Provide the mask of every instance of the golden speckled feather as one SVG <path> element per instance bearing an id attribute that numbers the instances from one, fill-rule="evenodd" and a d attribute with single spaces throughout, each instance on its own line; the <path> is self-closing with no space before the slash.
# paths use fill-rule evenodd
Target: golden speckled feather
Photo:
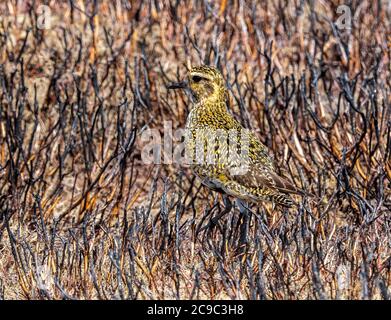
<path id="1" fill-rule="evenodd" d="M 194 67 L 189 71 L 185 85 L 171 87 L 186 87 L 190 90 L 193 100 L 192 108 L 188 116 L 186 126 L 186 154 L 196 175 L 201 179 L 203 184 L 210 188 L 247 201 L 257 202 L 266 200 L 286 206 L 291 206 L 293 202 L 288 193 L 305 195 L 304 192 L 276 173 L 272 160 L 268 154 L 267 149 L 257 138 L 253 133 L 243 127 L 227 110 L 226 102 L 228 95 L 222 75 L 216 68 L 208 66 Z M 232 150 L 241 150 L 234 158 Z"/>

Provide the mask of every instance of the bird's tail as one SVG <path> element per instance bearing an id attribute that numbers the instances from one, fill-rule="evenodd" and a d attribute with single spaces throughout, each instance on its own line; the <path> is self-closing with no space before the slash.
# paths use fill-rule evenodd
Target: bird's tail
<path id="1" fill-rule="evenodd" d="M 287 194 L 278 193 L 280 194 L 271 195 L 271 200 L 272 202 L 289 208 L 293 206 L 294 202 L 291 197 Z"/>

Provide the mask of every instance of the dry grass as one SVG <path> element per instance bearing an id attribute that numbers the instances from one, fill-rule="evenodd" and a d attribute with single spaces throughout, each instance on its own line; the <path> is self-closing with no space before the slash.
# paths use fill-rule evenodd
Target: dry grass
<path id="1" fill-rule="evenodd" d="M 354 18 L 351 30 L 340 30 L 335 24 L 338 18 L 337 1 L 293 1 L 271 0 L 265 3 L 223 0 L 218 2 L 133 1 L 128 5 L 123 1 L 48 1 L 51 8 L 51 28 L 39 29 L 38 1 L 32 6 L 26 1 L 0 3 L 0 208 L 0 298 L 11 299 L 177 299 L 339 299 L 386 299 L 390 298 L 391 270 L 390 161 L 391 139 L 391 7 L 388 1 L 352 1 L 350 6 Z M 197 227 L 222 208 L 221 197 L 200 186 L 188 170 L 177 165 L 143 165 L 140 156 L 140 134 L 147 128 L 159 128 L 163 134 L 163 121 L 172 120 L 174 128 L 183 127 L 189 106 L 184 94 L 166 90 L 166 84 L 183 77 L 187 62 L 217 64 L 223 71 L 231 92 L 231 109 L 244 125 L 253 129 L 270 149 L 278 166 L 287 168 L 286 173 L 298 185 L 316 194 L 320 201 L 301 202 L 298 209 L 283 210 L 267 204 L 253 208 L 249 233 L 251 245 L 243 257 L 234 255 L 238 234 L 238 210 L 227 215 L 213 232 L 196 235 Z"/>

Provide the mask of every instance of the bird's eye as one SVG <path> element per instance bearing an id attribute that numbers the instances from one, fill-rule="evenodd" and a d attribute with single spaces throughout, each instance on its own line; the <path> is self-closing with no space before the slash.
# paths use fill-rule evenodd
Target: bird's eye
<path id="1" fill-rule="evenodd" d="M 202 77 L 198 76 L 193 76 L 192 78 L 193 82 L 196 82 L 197 83 L 201 81 L 202 79 Z"/>

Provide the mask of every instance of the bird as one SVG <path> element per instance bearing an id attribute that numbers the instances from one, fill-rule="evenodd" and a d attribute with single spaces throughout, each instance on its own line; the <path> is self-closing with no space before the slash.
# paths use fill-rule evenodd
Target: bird
<path id="1" fill-rule="evenodd" d="M 234 197 L 239 200 L 243 207 L 245 203 L 250 202 L 258 204 L 267 201 L 286 207 L 292 207 L 294 202 L 289 194 L 305 196 L 310 194 L 295 186 L 292 182 L 278 174 L 273 160 L 268 149 L 257 137 L 253 132 L 243 127 L 230 112 L 227 106 L 229 95 L 222 73 L 215 67 L 202 65 L 191 67 L 183 81 L 170 84 L 167 89 L 184 89 L 189 92 L 192 101 L 185 128 L 186 135 L 185 140 L 186 145 L 185 152 L 192 170 L 205 186 L 224 195 L 224 201 L 226 208 L 215 220 L 230 211 L 232 206 L 226 196 Z"/>

